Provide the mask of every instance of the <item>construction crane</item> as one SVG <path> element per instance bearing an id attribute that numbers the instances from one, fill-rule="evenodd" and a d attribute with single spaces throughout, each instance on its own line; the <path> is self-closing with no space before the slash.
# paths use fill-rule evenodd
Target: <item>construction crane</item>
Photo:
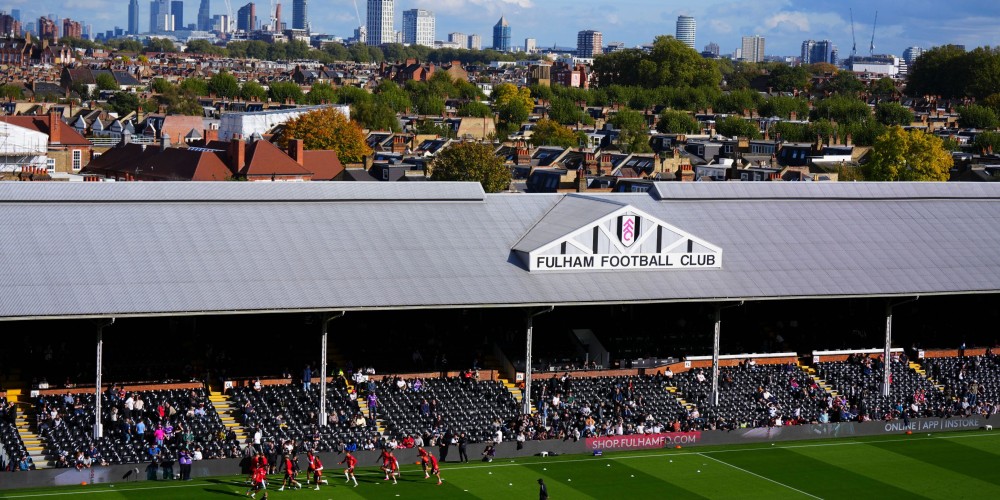
<path id="1" fill-rule="evenodd" d="M 873 58 L 874 57 L 874 53 L 875 47 L 874 42 L 875 32 L 877 24 L 877 21 L 878 11 L 876 11 L 873 26 L 872 36 L 870 44 L 870 54 Z"/>
<path id="2" fill-rule="evenodd" d="M 224 1 L 227 13 L 227 32 L 230 33 L 234 32 L 236 23 L 235 17 L 233 16 L 233 12 L 230 0 L 226 0 Z"/>
<path id="3" fill-rule="evenodd" d="M 358 27 L 365 26 L 360 17 L 360 14 L 357 3 L 357 0 L 354 0 L 354 5 L 358 22 Z"/>
<path id="4" fill-rule="evenodd" d="M 852 64 L 856 56 L 856 44 L 855 29 L 853 17 L 853 9 L 850 9 L 851 24 L 852 34 L 852 47 L 851 56 L 850 60 Z M 227 5 L 229 1 L 227 0 Z"/>

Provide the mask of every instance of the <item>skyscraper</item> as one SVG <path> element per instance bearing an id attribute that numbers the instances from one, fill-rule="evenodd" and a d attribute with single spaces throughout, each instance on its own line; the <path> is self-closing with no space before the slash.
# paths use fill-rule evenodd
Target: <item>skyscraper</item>
<path id="1" fill-rule="evenodd" d="M 765 53 L 765 38 L 759 35 L 754 35 L 752 36 L 743 36 L 742 39 L 741 58 L 747 62 L 763 62 Z"/>
<path id="2" fill-rule="evenodd" d="M 835 45 L 829 40 L 816 41 L 812 40 L 806 40 L 802 43 L 801 50 L 801 60 L 802 64 L 828 63 L 833 64 L 837 63 L 836 57 L 837 49 Z"/>
<path id="3" fill-rule="evenodd" d="M 603 37 L 601 31 L 589 30 L 578 32 L 577 43 L 577 56 L 583 58 L 592 58 L 603 53 Z"/>
<path id="4" fill-rule="evenodd" d="M 201 0 L 199 7 L 197 21 L 197 29 L 201 31 L 211 31 L 210 0 Z"/>
<path id="5" fill-rule="evenodd" d="M 676 26 L 675 38 L 694 50 L 696 42 L 696 22 L 694 18 L 689 16 L 681 15 L 677 17 Z"/>
<path id="6" fill-rule="evenodd" d="M 301 29 L 308 30 L 309 28 L 307 8 L 307 0 L 293 0 L 292 11 L 292 29 Z"/>
<path id="7" fill-rule="evenodd" d="M 256 27 L 256 17 L 255 4 L 251 2 L 238 9 L 237 16 L 237 30 L 244 31 L 253 31 Z"/>
<path id="8" fill-rule="evenodd" d="M 467 48 L 471 50 L 481 50 L 482 44 L 481 36 L 477 34 L 473 34 L 468 36 L 468 41 Z"/>
<path id="9" fill-rule="evenodd" d="M 704 47 L 703 55 L 708 55 L 711 57 L 715 58 L 719 57 L 720 53 L 720 47 L 716 42 L 711 42 Z"/>
<path id="10" fill-rule="evenodd" d="M 463 48 L 467 46 L 467 36 L 463 33 L 457 32 L 453 32 L 448 34 L 448 39 L 447 37 L 448 42 L 453 43 L 457 43 Z"/>
<path id="11" fill-rule="evenodd" d="M 904 50 L 903 54 L 903 58 L 907 65 L 912 66 L 918 57 L 923 54 L 924 50 L 920 47 L 916 46 L 912 46 Z"/>
<path id="12" fill-rule="evenodd" d="M 184 29 L 185 27 L 183 15 L 183 0 L 171 0 L 171 15 L 173 15 L 173 20 L 172 22 L 174 30 L 179 29 Z"/>
<path id="13" fill-rule="evenodd" d="M 493 43 L 492 48 L 497 51 L 506 52 L 510 50 L 511 46 L 511 29 L 505 18 L 503 15 L 493 28 Z"/>
<path id="14" fill-rule="evenodd" d="M 64 18 L 62 23 L 63 37 L 79 39 L 82 38 L 83 30 L 81 23 L 68 18 Z"/>
<path id="15" fill-rule="evenodd" d="M 153 33 L 157 32 L 157 18 L 159 7 L 159 0 L 150 0 L 149 25 L 148 32 Z"/>
<path id="16" fill-rule="evenodd" d="M 537 49 L 537 40 L 534 38 L 526 38 L 524 42 L 524 52 L 529 54 L 534 53 Z"/>
<path id="17" fill-rule="evenodd" d="M 19 9 L 12 9 L 10 14 L 16 21 L 21 22 L 21 10 Z"/>
<path id="18" fill-rule="evenodd" d="M 421 9 L 411 9 L 403 12 L 403 43 L 412 45 L 433 46 L 435 38 L 435 18 L 433 12 Z"/>
<path id="19" fill-rule="evenodd" d="M 172 14 L 171 0 L 155 0 L 151 2 L 150 11 L 150 32 L 156 33 L 160 33 L 174 30 L 174 18 Z"/>
<path id="20" fill-rule="evenodd" d="M 370 46 L 376 46 L 394 42 L 395 38 L 394 21 L 394 0 L 367 0 L 367 33 L 366 44 Z"/>
<path id="21" fill-rule="evenodd" d="M 138 0 L 130 0 L 128 11 L 128 34 L 137 34 L 140 32 L 139 21 L 139 5 Z"/>

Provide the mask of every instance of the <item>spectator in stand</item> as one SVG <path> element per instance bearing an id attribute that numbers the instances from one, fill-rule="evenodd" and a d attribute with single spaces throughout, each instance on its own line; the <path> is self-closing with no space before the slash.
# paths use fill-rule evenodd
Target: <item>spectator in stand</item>
<path id="1" fill-rule="evenodd" d="M 372 390 L 367 397 L 367 403 L 369 411 L 369 415 L 374 417 L 377 413 L 378 406 L 379 402 L 376 393 Z"/>
<path id="2" fill-rule="evenodd" d="M 312 369 L 307 362 L 303 370 L 303 390 L 308 392 L 311 388 Z"/>

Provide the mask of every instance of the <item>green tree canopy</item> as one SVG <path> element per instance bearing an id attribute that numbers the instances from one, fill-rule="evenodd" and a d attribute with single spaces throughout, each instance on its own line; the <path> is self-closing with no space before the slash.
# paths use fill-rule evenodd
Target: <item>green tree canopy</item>
<path id="1" fill-rule="evenodd" d="M 571 129 L 551 119 L 541 119 L 535 125 L 533 129 L 530 141 L 535 146 L 549 145 L 567 148 L 574 148 L 580 145 L 582 137 Z"/>
<path id="2" fill-rule="evenodd" d="M 984 131 L 976 134 L 973 144 L 976 151 L 981 153 L 988 154 L 995 152 L 1000 152 L 1000 132 Z"/>
<path id="3" fill-rule="evenodd" d="M 267 97 L 267 90 L 262 85 L 255 81 L 251 80 L 242 84 L 239 95 L 241 99 L 249 101 L 255 100 L 258 101 L 264 101 Z"/>
<path id="4" fill-rule="evenodd" d="M 647 124 L 646 119 L 640 112 L 626 108 L 618 111 L 609 119 L 609 123 L 619 130 L 618 142 L 623 151 L 638 153 L 652 152 L 652 150 L 649 144 L 649 128 Z"/>
<path id="5" fill-rule="evenodd" d="M 288 139 L 302 139 L 306 150 L 335 150 L 341 162 L 350 163 L 359 163 L 364 156 L 372 154 L 372 150 L 368 147 L 361 129 L 357 124 L 349 120 L 339 111 L 328 106 L 299 116 L 287 122 L 279 143 L 282 148 L 287 148 Z"/>
<path id="6" fill-rule="evenodd" d="M 737 116 L 730 116 L 716 122 L 716 132 L 726 137 L 746 137 L 752 139 L 758 139 L 761 135 L 757 125 Z"/>
<path id="7" fill-rule="evenodd" d="M 304 95 L 300 86 L 294 82 L 288 81 L 281 82 L 275 82 L 271 84 L 268 93 L 269 98 L 275 102 L 284 102 L 289 99 L 296 103 L 304 101 Z"/>
<path id="8" fill-rule="evenodd" d="M 833 77 L 824 84 L 823 90 L 836 94 L 855 96 L 860 92 L 864 90 L 865 86 L 852 71 L 838 71 Z"/>
<path id="9" fill-rule="evenodd" d="M 152 38 L 147 42 L 146 48 L 148 51 L 157 52 L 173 53 L 179 51 L 171 40 L 164 38 Z"/>
<path id="10" fill-rule="evenodd" d="M 875 117 L 878 122 L 888 126 L 898 125 L 903 126 L 910 126 L 914 119 L 914 115 L 910 109 L 898 103 L 892 102 L 883 102 L 876 105 Z"/>
<path id="11" fill-rule="evenodd" d="M 753 111 L 758 109 L 759 105 L 763 102 L 763 98 L 760 93 L 749 89 L 743 89 L 741 90 L 735 90 L 723 95 L 717 100 L 715 111 L 726 113 L 742 113 L 745 111 Z"/>
<path id="12" fill-rule="evenodd" d="M 705 85 L 718 86 L 722 79 L 722 75 L 715 63 L 701 57 L 699 53 L 672 37 L 659 35 L 654 41 L 651 49 L 648 53 L 640 49 L 627 49 L 596 57 L 593 66 L 594 74 L 600 86 L 619 85 L 652 88 L 661 86 L 694 87 Z"/>
<path id="13" fill-rule="evenodd" d="M 313 84 L 305 99 L 310 104 L 319 104 L 336 102 L 337 97 L 337 93 L 333 87 L 326 83 L 320 82 Z"/>
<path id="14" fill-rule="evenodd" d="M 827 119 L 835 121 L 839 123 L 853 123 L 862 121 L 871 116 L 871 108 L 865 103 L 853 97 L 838 95 L 826 99 L 820 100 L 815 106 L 811 114 L 812 120 L 823 119 Z"/>
<path id="15" fill-rule="evenodd" d="M 927 95 L 939 95 L 946 98 L 966 96 L 967 81 L 971 76 L 968 66 L 969 60 L 965 49 L 955 45 L 944 45 L 925 51 L 917 58 L 909 69 L 907 81 L 907 93 L 913 96 L 920 97 Z"/>
<path id="16" fill-rule="evenodd" d="M 98 90 L 120 90 L 120 87 L 114 76 L 109 73 L 99 73 L 95 78 L 95 82 Z"/>
<path id="17" fill-rule="evenodd" d="M 11 99 L 18 100 L 23 97 L 23 87 L 13 84 L 5 84 L 0 87 L 0 98 L 5 99 Z"/>
<path id="18" fill-rule="evenodd" d="M 480 182 L 487 193 L 494 193 L 508 190 L 511 180 L 511 173 L 500 158 L 495 155 L 492 147 L 488 145 L 474 142 L 462 142 L 446 148 L 437 155 L 430 165 L 431 173 L 431 179 L 435 181 L 467 181 Z"/>
<path id="19" fill-rule="evenodd" d="M 762 102 L 759 107 L 759 115 L 769 117 L 776 116 L 781 118 L 790 119 L 792 112 L 796 113 L 797 119 L 806 119 L 809 109 L 808 102 L 804 99 L 793 97 L 779 95 L 767 99 Z"/>
<path id="20" fill-rule="evenodd" d="M 207 89 L 210 94 L 215 94 L 218 98 L 229 99 L 239 96 L 240 87 L 239 83 L 234 76 L 226 72 L 219 72 L 210 78 L 207 85 Z"/>
<path id="21" fill-rule="evenodd" d="M 208 95 L 208 85 L 206 81 L 200 78 L 186 78 L 178 86 L 181 92 L 193 95 L 196 97 Z"/>
<path id="22" fill-rule="evenodd" d="M 369 100 L 352 104 L 352 117 L 365 128 L 372 130 L 381 130 L 399 132 L 401 128 L 395 112 L 385 104 Z"/>
<path id="23" fill-rule="evenodd" d="M 481 118 L 492 117 L 493 115 L 491 108 L 486 104 L 476 101 L 470 101 L 463 104 L 458 108 L 458 116 L 465 117 L 476 117 Z"/>
<path id="24" fill-rule="evenodd" d="M 997 114 L 993 109 L 986 107 L 972 104 L 974 105 L 965 106 L 958 109 L 959 117 L 959 126 L 965 128 L 988 129 L 996 128 L 999 124 Z"/>
<path id="25" fill-rule="evenodd" d="M 808 86 L 810 79 L 810 74 L 807 68 L 800 66 L 793 67 L 784 64 L 780 64 L 773 68 L 768 75 L 768 86 L 773 88 L 774 91 L 790 92 L 796 89 L 803 90 Z"/>
<path id="26" fill-rule="evenodd" d="M 534 106 L 534 102 L 527 87 L 519 88 L 509 83 L 502 83 L 494 88 L 492 94 L 495 109 L 498 114 L 498 135 L 506 136 L 518 129 L 523 122 L 528 118 Z"/>
<path id="27" fill-rule="evenodd" d="M 943 146 L 942 140 L 935 136 L 916 129 L 907 131 L 897 126 L 889 129 L 876 140 L 866 162 L 862 167 L 864 178 L 870 181 L 946 181 L 949 177 L 949 171 L 953 164 L 952 156 Z"/>
<path id="28" fill-rule="evenodd" d="M 689 113 L 682 111 L 668 110 L 664 110 L 659 116 L 656 126 L 657 131 L 663 133 L 675 133 L 682 134 L 695 133 L 701 131 L 701 126 Z"/>

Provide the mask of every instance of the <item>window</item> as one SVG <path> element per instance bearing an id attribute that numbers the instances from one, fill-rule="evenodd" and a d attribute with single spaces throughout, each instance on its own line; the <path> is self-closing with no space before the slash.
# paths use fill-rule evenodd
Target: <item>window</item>
<path id="1" fill-rule="evenodd" d="M 46 165 L 47 169 L 50 173 L 55 171 L 56 163 L 54 158 L 47 158 L 46 161 Z"/>
<path id="2" fill-rule="evenodd" d="M 389 173 L 388 169 L 383 169 L 382 172 L 382 180 L 387 181 L 389 180 Z"/>
<path id="3" fill-rule="evenodd" d="M 72 150 L 72 171 L 79 171 L 82 167 L 82 150 Z"/>

